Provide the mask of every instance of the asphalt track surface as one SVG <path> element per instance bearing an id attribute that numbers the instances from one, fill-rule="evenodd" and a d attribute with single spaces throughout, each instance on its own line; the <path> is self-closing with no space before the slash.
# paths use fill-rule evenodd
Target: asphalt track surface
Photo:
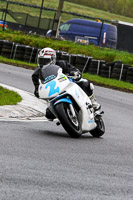
<path id="1" fill-rule="evenodd" d="M 7 120 L 0 120 L 0 200 L 19 200 L 23 199 L 42 200 L 46 199 L 55 200 L 129 200 L 133 200 L 133 135 L 133 94 L 125 93 L 105 88 L 95 87 L 95 93 L 98 101 L 100 102 L 105 113 L 103 118 L 105 122 L 106 132 L 101 139 L 92 138 L 89 133 L 85 134 L 79 139 L 71 139 L 61 126 L 56 126 L 56 122 L 50 122 L 43 120 Z M 0 63 L 0 82 L 26 91 L 32 93 L 34 89 L 31 80 L 31 75 L 34 71 L 6 65 Z"/>

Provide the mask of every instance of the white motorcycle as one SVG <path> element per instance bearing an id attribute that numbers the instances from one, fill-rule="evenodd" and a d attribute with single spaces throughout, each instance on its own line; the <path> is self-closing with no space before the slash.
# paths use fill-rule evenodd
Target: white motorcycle
<path id="1" fill-rule="evenodd" d="M 68 134 L 72 137 L 76 138 L 80 137 L 83 133 L 88 133 L 89 131 L 91 135 L 95 137 L 99 137 L 103 135 L 105 131 L 105 128 L 104 123 L 102 117 L 103 112 L 98 111 L 96 112 L 95 113 L 90 100 L 86 93 L 75 83 L 72 80 L 62 73 L 62 69 L 58 66 L 52 65 L 41 69 L 41 76 L 39 80 L 39 88 L 38 90 L 39 94 L 39 98 L 46 100 L 48 104 L 48 107 L 53 114 L 58 120 L 57 125 L 62 124 L 62 125 Z"/>

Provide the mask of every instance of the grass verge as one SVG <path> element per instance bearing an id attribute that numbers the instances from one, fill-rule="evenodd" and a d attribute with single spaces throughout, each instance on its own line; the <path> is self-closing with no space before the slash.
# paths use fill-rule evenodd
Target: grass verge
<path id="1" fill-rule="evenodd" d="M 84 72 L 83 77 L 89 80 L 95 84 L 96 85 L 98 85 L 104 87 L 113 89 L 126 92 L 131 93 L 133 93 L 133 84 L 126 82 L 113 79 L 105 78 L 101 77 L 97 75 L 87 74 L 89 73 L 85 73 Z"/>
<path id="2" fill-rule="evenodd" d="M 4 57 L 0 56 L 0 63 L 3 63 L 16 66 L 25 68 L 30 69 L 35 69 L 36 65 L 36 64 L 29 63 L 18 60 L 9 59 Z"/>
<path id="3" fill-rule="evenodd" d="M 0 106 L 7 105 L 15 105 L 22 100 L 21 96 L 16 93 L 17 92 L 11 91 L 0 86 Z"/>
<path id="4" fill-rule="evenodd" d="M 63 41 L 55 39 L 49 38 L 47 38 L 43 36 L 35 35 L 31 35 L 23 34 L 20 32 L 16 32 L 18 31 L 11 32 L 10 30 L 2 31 L 1 29 L 0 34 L 0 40 L 7 40 L 18 43 L 31 46 L 31 47 L 35 47 L 40 48 L 48 47 L 52 48 L 56 50 L 59 50 L 67 52 L 71 54 L 80 54 L 84 55 L 91 56 L 96 59 L 100 60 L 104 60 L 107 62 L 111 62 L 115 61 L 120 60 L 125 64 L 133 65 L 133 54 L 123 51 L 119 51 L 114 49 L 104 48 L 92 45 L 83 45 L 79 44 L 69 41 Z"/>

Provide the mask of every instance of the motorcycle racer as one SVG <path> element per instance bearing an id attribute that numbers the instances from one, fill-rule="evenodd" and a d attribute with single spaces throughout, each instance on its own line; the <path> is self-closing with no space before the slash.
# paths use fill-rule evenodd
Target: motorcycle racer
<path id="1" fill-rule="evenodd" d="M 71 76 L 74 80 L 76 84 L 78 84 L 89 97 L 92 103 L 94 110 L 99 110 L 101 106 L 96 100 L 94 94 L 94 85 L 87 80 L 82 78 L 82 74 L 81 73 L 77 68 L 66 61 L 56 59 L 56 51 L 52 49 L 47 47 L 48 48 L 43 48 L 38 54 L 37 63 L 38 67 L 37 67 L 32 75 L 32 80 L 35 87 L 35 91 L 34 92 L 35 96 L 39 98 L 38 88 L 39 86 L 39 78 L 41 75 L 41 71 L 42 67 L 43 69 L 49 65 L 57 65 L 61 67 L 63 71 L 63 73 L 67 75 L 67 76 Z M 46 117 L 49 119 L 54 119 L 54 117 L 50 110 L 47 107 L 46 112 Z"/>

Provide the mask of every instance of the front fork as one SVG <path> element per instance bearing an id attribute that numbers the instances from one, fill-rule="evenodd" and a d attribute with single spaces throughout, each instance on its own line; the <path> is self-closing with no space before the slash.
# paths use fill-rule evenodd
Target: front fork
<path id="1" fill-rule="evenodd" d="M 70 110 L 73 118 L 77 116 L 76 115 L 72 104 L 69 104 Z"/>

